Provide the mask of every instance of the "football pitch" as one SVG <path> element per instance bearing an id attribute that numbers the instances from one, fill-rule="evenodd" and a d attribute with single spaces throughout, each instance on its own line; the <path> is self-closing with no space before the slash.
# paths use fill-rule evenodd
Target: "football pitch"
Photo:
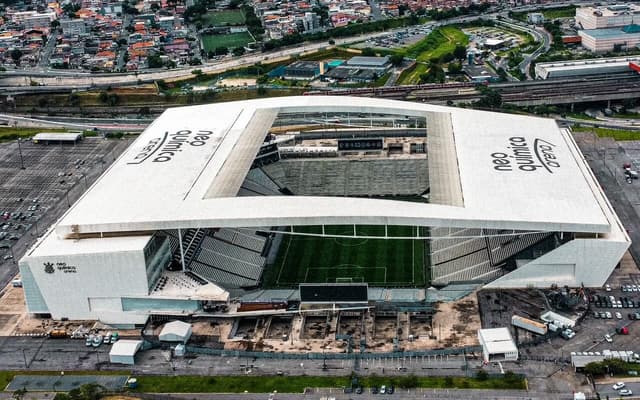
<path id="1" fill-rule="evenodd" d="M 388 226 L 387 236 L 408 238 L 404 239 L 349 238 L 305 236 L 285 234 L 277 255 L 275 263 L 269 267 L 265 274 L 265 287 L 290 287 L 302 283 L 326 283 L 365 282 L 372 286 L 409 287 L 425 285 L 425 240 L 408 239 L 417 236 L 416 227 L 396 226 Z M 355 226 L 357 235 L 383 237 L 386 229 L 382 226 Z M 344 235 L 353 235 L 354 226 L 325 226 L 325 234 Z M 322 227 L 296 227 L 294 232 L 305 233 L 322 233 Z"/>
<path id="2" fill-rule="evenodd" d="M 249 43 L 254 42 L 254 40 L 248 32 L 242 32 L 236 33 L 214 35 L 212 34 L 202 36 L 202 42 L 205 52 L 214 51 L 218 47 L 222 47 L 233 48 L 238 47 L 245 46 Z"/>

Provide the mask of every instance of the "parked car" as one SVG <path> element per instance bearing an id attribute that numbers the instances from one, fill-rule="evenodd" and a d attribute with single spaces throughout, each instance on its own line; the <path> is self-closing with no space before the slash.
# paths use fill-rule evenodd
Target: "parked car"
<path id="1" fill-rule="evenodd" d="M 617 319 L 622 319 L 622 314 L 620 312 L 616 312 L 615 315 Z"/>
<path id="2" fill-rule="evenodd" d="M 612 338 L 609 334 L 605 334 L 604 337 L 605 341 L 609 343 L 612 343 L 613 342 Z"/>

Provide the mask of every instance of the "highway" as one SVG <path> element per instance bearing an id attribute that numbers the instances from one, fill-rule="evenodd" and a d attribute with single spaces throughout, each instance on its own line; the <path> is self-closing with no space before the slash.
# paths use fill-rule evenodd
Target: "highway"
<path id="1" fill-rule="evenodd" d="M 506 21 L 503 15 L 503 19 L 496 19 L 496 23 L 519 31 L 525 32 L 533 36 L 535 40 L 541 44 L 534 52 L 528 55 L 524 55 L 524 60 L 519 64 L 519 68 L 522 73 L 524 73 L 527 79 L 532 79 L 530 72 L 530 64 L 542 54 L 546 53 L 550 49 L 552 38 L 550 34 L 543 29 L 538 27 L 532 28 L 528 25 L 521 24 L 514 21 Z"/>

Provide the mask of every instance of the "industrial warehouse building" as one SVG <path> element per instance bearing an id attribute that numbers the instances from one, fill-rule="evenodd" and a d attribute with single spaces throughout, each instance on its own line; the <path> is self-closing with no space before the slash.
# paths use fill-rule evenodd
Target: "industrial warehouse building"
<path id="1" fill-rule="evenodd" d="M 536 78 L 541 79 L 566 78 L 589 75 L 596 75 L 620 73 L 631 71 L 630 63 L 640 64 L 640 57 L 636 56 L 628 57 L 616 57 L 589 59 L 572 61 L 564 61 L 537 63 L 535 67 L 535 72 Z"/>
<path id="2" fill-rule="evenodd" d="M 629 25 L 621 28 L 593 29 L 587 29 L 578 31 L 581 41 L 583 47 L 595 53 L 602 53 L 614 51 L 628 50 L 636 48 L 640 43 L 640 25 Z"/>
<path id="3" fill-rule="evenodd" d="M 590 7 L 580 7 L 576 9 L 576 24 L 580 25 L 584 29 L 601 29 L 617 27 L 621 27 L 634 24 L 640 24 L 640 5 L 630 3 L 624 4 L 602 6 Z"/>
<path id="4" fill-rule="evenodd" d="M 27 252 L 19 262 L 29 312 L 74 320 L 97 319 L 110 324 L 125 326 L 144 324 L 151 315 L 184 316 L 236 311 L 237 299 L 244 301 L 237 311 L 250 310 L 249 300 L 272 299 L 273 308 L 280 310 L 291 299 L 312 303 L 355 303 L 381 308 L 396 301 L 403 306 L 427 303 L 440 288 L 461 284 L 501 288 L 602 286 L 631 242 L 567 129 L 558 127 L 554 120 L 380 99 L 321 96 L 298 96 L 174 108 L 165 111 Z M 330 148 L 325 157 L 280 157 L 279 145 Z M 372 266 L 381 255 L 371 260 L 371 248 L 385 252 L 384 264 Z M 342 292 L 357 293 L 357 298 L 338 296 Z M 360 263 L 350 256 L 362 250 Z M 420 144 L 426 151 L 412 152 Z M 326 289 L 303 284 L 327 285 Z"/>
<path id="5" fill-rule="evenodd" d="M 508 328 L 498 328 L 482 329 L 478 330 L 478 338 L 483 350 L 483 356 L 484 362 L 505 361 L 518 361 L 518 349 L 514 341 Z"/>

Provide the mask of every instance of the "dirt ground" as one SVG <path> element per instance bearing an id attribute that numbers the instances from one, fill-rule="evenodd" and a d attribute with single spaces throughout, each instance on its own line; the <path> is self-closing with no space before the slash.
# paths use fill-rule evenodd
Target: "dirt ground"
<path id="1" fill-rule="evenodd" d="M 244 78 L 225 78 L 227 79 L 223 79 L 217 83 L 217 86 L 223 87 L 246 86 L 255 86 L 256 84 L 256 79 Z"/>
<path id="2" fill-rule="evenodd" d="M 433 319 L 433 331 L 430 336 L 430 327 L 427 321 L 419 321 L 412 318 L 411 325 L 411 331 L 420 333 L 417 337 L 415 333 L 412 341 L 408 340 L 408 335 L 404 334 L 402 346 L 405 350 L 423 350 L 427 349 L 457 347 L 478 345 L 477 330 L 481 328 L 476 294 L 475 292 L 455 302 L 447 303 L 438 303 L 437 311 Z"/>

